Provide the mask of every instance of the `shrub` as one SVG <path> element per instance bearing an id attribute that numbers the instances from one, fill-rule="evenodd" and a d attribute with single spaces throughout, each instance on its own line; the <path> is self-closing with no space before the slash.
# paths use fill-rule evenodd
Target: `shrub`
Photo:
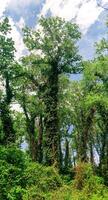
<path id="1" fill-rule="evenodd" d="M 26 189 L 25 191 L 22 187 L 21 189 L 21 186 L 16 186 L 12 188 L 8 194 L 8 199 L 11 200 L 22 200 L 23 199 L 23 195 L 26 194 Z"/>
<path id="2" fill-rule="evenodd" d="M 83 189 L 86 185 L 88 185 L 91 191 L 91 188 L 99 184 L 103 183 L 103 179 L 97 176 L 96 177 L 94 173 L 91 165 L 87 163 L 79 163 L 76 168 L 75 171 L 76 171 L 74 183 L 75 188 L 79 189 Z"/>
<path id="3" fill-rule="evenodd" d="M 24 181 L 25 181 L 27 186 L 27 190 L 28 194 L 25 195 L 27 200 L 29 200 L 46 199 L 46 194 L 50 192 L 57 189 L 58 187 L 62 186 L 62 181 L 59 175 L 54 167 L 46 167 L 41 165 L 37 163 L 30 163 L 25 171 L 24 177 Z M 25 200 L 25 197 L 24 198 Z"/>
<path id="4" fill-rule="evenodd" d="M 11 192 L 13 189 L 14 188 L 17 186 L 23 187 L 23 176 L 24 170 L 26 166 L 25 163 L 24 154 L 21 150 L 16 147 L 11 147 L 3 148 L 5 147 L 0 147 L 0 199 L 3 200 L 10 200 Z M 21 198 L 19 199 L 21 200 Z"/>
<path id="5" fill-rule="evenodd" d="M 62 184 L 62 182 L 60 177 L 57 171 L 54 167 L 46 167 L 41 165 L 37 163 L 33 163 L 28 160 L 27 162 L 25 153 L 16 147 L 10 146 L 12 147 L 3 148 L 5 147 L 0 147 L 0 200 L 31 200 L 38 199 L 36 200 L 46 199 L 46 195 L 47 197 L 49 193 L 59 188 Z"/>

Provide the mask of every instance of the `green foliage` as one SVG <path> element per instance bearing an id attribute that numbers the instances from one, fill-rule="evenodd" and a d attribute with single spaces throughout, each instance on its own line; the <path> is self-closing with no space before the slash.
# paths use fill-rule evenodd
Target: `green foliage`
<path id="1" fill-rule="evenodd" d="M 33 163 L 28 160 L 25 153 L 24 153 L 19 149 L 15 147 L 12 146 L 7 148 L 0 147 L 0 199 L 5 200 L 23 200 L 42 199 L 45 195 L 62 186 L 62 181 L 57 171 L 52 167 L 46 167 L 41 165 L 37 163 Z"/>
<path id="2" fill-rule="evenodd" d="M 33 30 L 25 27 L 24 34 L 24 41 L 31 54 L 22 58 L 19 63 L 14 60 L 14 56 L 15 52 L 14 43 L 10 35 L 11 29 L 8 18 L 3 19 L 0 23 L 0 84 L 4 86 L 0 88 L 0 144 L 3 146 L 0 146 L 0 200 L 78 200 L 107 200 L 108 198 L 108 183 L 108 57 L 107 53 L 108 47 L 108 41 L 104 38 L 97 46 L 97 58 L 93 61 L 83 62 L 83 73 L 82 80 L 76 81 L 70 80 L 67 74 L 79 72 L 82 69 L 81 58 L 78 54 L 77 40 L 81 37 L 78 26 L 58 17 L 53 17 L 43 18 L 39 19 L 39 29 Z M 30 157 L 19 148 L 23 139 L 27 140 Z M 22 109 L 21 113 L 16 111 L 11 110 L 13 102 L 20 104 Z M 52 165 L 52 167 L 41 165 L 30 160 L 38 161 Z M 55 166 L 60 168 L 62 176 L 60 176 Z M 98 158 L 98 164 L 95 158 Z"/>
<path id="3" fill-rule="evenodd" d="M 89 164 L 83 163 L 79 163 L 76 167 L 75 172 L 76 170 L 76 173 L 74 183 L 75 187 L 80 190 L 80 189 L 84 188 L 86 184 L 88 185 L 89 189 L 92 190 L 94 188 L 95 189 L 94 185 L 95 186 L 97 186 L 93 184 L 101 184 L 102 181 L 103 180 L 94 175 L 94 173 L 91 165 Z M 89 187 L 93 187 L 93 188 L 91 188 Z"/>
<path id="4" fill-rule="evenodd" d="M 25 165 L 25 161 L 24 157 L 25 157 L 24 153 L 18 148 L 14 146 L 10 146 L 6 148 L 1 146 L 0 149 L 0 160 L 5 160 L 8 164 L 13 165 L 15 166 L 23 169 Z"/>
<path id="5" fill-rule="evenodd" d="M 3 136 L 1 139 L 0 144 L 7 144 L 13 142 L 15 142 L 15 133 L 13 127 L 13 121 L 11 115 L 10 108 L 10 104 L 12 100 L 13 96 L 12 87 L 12 79 L 14 71 L 13 69 L 14 57 L 15 50 L 14 46 L 14 42 L 10 36 L 11 26 L 10 26 L 8 18 L 4 18 L 6 19 L 0 20 L 0 80 L 1 84 L 4 86 L 2 90 L 2 94 L 0 100 L 0 111 L 1 109 L 0 115 L 1 119 Z"/>
<path id="6" fill-rule="evenodd" d="M 0 29 L 1 33 L 6 34 L 11 31 L 11 27 L 9 23 L 9 19 L 7 17 L 5 18 L 4 19 L 0 24 Z"/>
<path id="7" fill-rule="evenodd" d="M 24 175 L 24 179 L 26 183 L 27 187 L 27 192 L 29 193 L 25 195 L 28 195 L 30 198 L 30 200 L 32 200 L 34 195 L 36 199 L 40 198 L 37 196 L 41 196 L 41 194 L 45 195 L 45 194 L 54 190 L 55 190 L 61 186 L 62 186 L 62 181 L 56 170 L 52 167 L 45 167 L 41 165 L 35 163 L 31 163 L 27 168 L 25 171 Z M 28 200 L 29 200 L 29 198 L 27 199 Z"/>
<path id="8" fill-rule="evenodd" d="M 24 170 L 26 166 L 25 157 L 24 153 L 19 149 L 15 147 L 11 146 L 7 148 L 1 147 L 0 148 L 0 190 L 0 199 L 5 200 L 9 199 L 10 200 L 11 192 L 12 190 L 12 194 L 14 189 L 15 191 L 15 187 L 23 187 L 23 176 Z M 17 194 L 17 191 L 16 192 Z"/>
<path id="9" fill-rule="evenodd" d="M 98 184 L 98 188 L 94 191 L 96 192 L 90 191 L 89 192 L 85 190 L 85 187 L 84 189 L 80 191 L 75 189 L 73 186 L 74 185 L 66 186 L 67 185 L 64 186 L 58 190 L 54 192 L 51 194 L 50 195 L 48 198 L 45 199 L 50 200 L 57 200 L 55 199 L 60 200 L 89 200 L 87 199 L 92 200 L 107 200 L 108 193 L 108 189 L 106 188 L 103 187 L 105 186 L 99 186 Z"/>
<path id="10" fill-rule="evenodd" d="M 24 41 L 27 46 L 30 50 L 40 50 L 42 54 L 41 57 L 45 59 L 43 59 L 43 63 L 45 63 L 49 66 L 49 70 L 52 63 L 56 63 L 57 65 L 58 71 L 60 74 L 63 73 L 69 73 L 75 70 L 76 63 L 80 62 L 81 57 L 76 53 L 78 53 L 78 49 L 76 45 L 77 40 L 80 39 L 81 35 L 79 31 L 79 29 L 77 25 L 66 21 L 58 17 L 52 17 L 46 18 L 42 17 L 39 22 L 39 24 L 41 28 L 35 31 L 28 28 L 25 28 L 24 33 Z"/>
<path id="11" fill-rule="evenodd" d="M 27 184 L 28 185 L 37 185 L 38 188 L 40 184 L 40 188 L 41 186 L 41 182 L 42 180 L 42 185 L 43 189 L 44 190 L 48 189 L 49 186 L 49 190 L 54 189 L 56 189 L 57 186 L 58 188 L 61 184 L 62 183 L 60 178 L 56 170 L 52 167 L 44 167 L 44 166 L 37 163 L 30 163 L 32 164 L 28 165 L 27 169 L 25 171 L 25 175 L 24 177 Z M 47 184 L 43 184 L 45 181 L 46 183 Z"/>
<path id="12" fill-rule="evenodd" d="M 8 18 L 6 18 L 1 22 L 0 23 L 0 69 L 2 73 L 3 76 L 5 76 L 5 73 L 9 73 L 10 74 L 9 68 L 11 68 L 10 64 L 13 62 L 15 49 L 14 47 L 14 43 L 11 37 L 9 37 L 5 36 L 9 33 L 10 33 L 11 29 L 11 26 L 10 26 Z"/>
<path id="13" fill-rule="evenodd" d="M 95 200 L 99 199 L 106 200 L 107 198 L 108 192 L 108 188 L 107 188 L 103 185 L 103 181 L 102 178 L 98 177 L 99 176 L 94 175 L 93 170 L 90 164 L 83 163 L 79 163 L 77 167 L 76 168 L 76 174 L 75 179 L 69 186 L 65 185 L 56 191 L 51 194 L 49 199 L 54 200 L 63 200 L 61 199 L 68 200 Z"/>
<path id="14" fill-rule="evenodd" d="M 22 186 L 14 186 L 16 187 L 12 187 L 12 188 L 8 194 L 8 199 L 11 200 L 22 200 L 24 195 L 26 194 L 26 190 L 22 188 L 20 187 Z"/>

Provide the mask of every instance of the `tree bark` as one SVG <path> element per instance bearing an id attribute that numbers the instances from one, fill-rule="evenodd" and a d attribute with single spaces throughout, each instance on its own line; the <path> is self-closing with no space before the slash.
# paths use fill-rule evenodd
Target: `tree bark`
<path id="1" fill-rule="evenodd" d="M 29 137 L 29 147 L 30 153 L 32 160 L 33 161 L 37 161 L 37 140 L 35 134 L 35 118 L 31 119 L 30 118 L 29 124 L 27 121 L 27 129 Z"/>
<path id="2" fill-rule="evenodd" d="M 42 115 L 40 115 L 39 120 L 38 133 L 38 162 L 41 163 L 42 163 L 43 157 L 43 124 Z"/>
<path id="3" fill-rule="evenodd" d="M 85 121 L 83 130 L 81 134 L 81 138 L 80 153 L 80 158 L 81 162 L 88 162 L 88 154 L 87 156 L 88 145 L 89 131 L 92 125 L 93 118 L 96 110 L 95 108 L 91 108 L 90 112 L 86 120 L 83 121 Z"/>
<path id="4" fill-rule="evenodd" d="M 64 162 L 65 166 L 65 170 L 67 170 L 69 165 L 69 142 L 67 138 L 65 140 L 65 147 L 66 145 L 65 150 L 65 158 Z"/>
<path id="5" fill-rule="evenodd" d="M 6 145 L 12 143 L 16 142 L 15 141 L 15 131 L 13 127 L 13 123 L 10 113 L 9 107 L 4 101 L 1 106 L 1 118 L 3 130 L 3 135 L 4 133 L 3 139 L 1 141 L 2 144 Z"/>
<path id="6" fill-rule="evenodd" d="M 58 111 L 57 113 L 58 105 L 58 77 L 57 66 L 53 65 L 52 67 L 50 76 L 48 78 L 48 86 L 45 99 L 46 111 L 46 117 L 45 121 L 46 131 L 46 161 L 48 165 L 53 165 L 59 166 L 59 137 L 58 130 L 59 132 L 58 117 Z"/>
<path id="7" fill-rule="evenodd" d="M 6 73 L 5 78 L 5 85 L 6 83 L 5 87 L 6 95 L 2 103 L 1 104 L 1 119 L 3 130 L 4 136 L 1 142 L 1 143 L 6 144 L 6 145 L 11 143 L 15 143 L 15 131 L 13 125 L 13 121 L 10 113 L 10 109 L 9 107 L 12 100 L 13 94 L 12 96 L 12 91 L 10 85 L 8 73 Z"/>
<path id="8" fill-rule="evenodd" d="M 93 144 L 91 140 L 90 143 L 90 162 L 92 165 L 93 167 L 94 163 L 94 157 L 93 148 Z"/>
<path id="9" fill-rule="evenodd" d="M 28 140 L 29 144 L 29 150 L 32 160 L 33 161 L 37 161 L 37 155 L 38 157 L 37 150 L 37 140 L 35 132 L 35 117 L 37 116 L 33 115 L 29 116 L 29 112 L 28 114 L 26 106 L 26 100 L 24 95 L 22 101 L 22 106 L 26 119 L 26 125 L 28 136 L 29 142 Z"/>
<path id="10" fill-rule="evenodd" d="M 59 157 L 60 155 L 59 162 L 59 168 L 62 173 L 63 165 L 63 155 L 61 145 L 61 139 L 59 134 Z"/>

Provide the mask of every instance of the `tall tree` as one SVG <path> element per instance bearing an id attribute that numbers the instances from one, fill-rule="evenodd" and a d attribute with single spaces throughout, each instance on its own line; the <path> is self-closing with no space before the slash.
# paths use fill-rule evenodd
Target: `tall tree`
<path id="1" fill-rule="evenodd" d="M 10 102 L 11 104 L 13 94 L 12 93 L 12 88 L 11 79 L 13 75 L 13 66 L 15 49 L 14 47 L 14 43 L 11 37 L 8 36 L 11 30 L 11 25 L 10 27 L 8 18 L 5 18 L 0 24 L 0 69 L 1 77 L 4 83 L 4 89 L 3 94 L 0 105 L 0 113 L 2 125 L 3 131 L 4 136 L 2 142 L 6 144 L 10 143 L 11 142 L 15 142 L 15 131 L 14 131 L 12 118 L 10 112 Z"/>
<path id="2" fill-rule="evenodd" d="M 30 31 L 30 29 L 26 28 L 24 34 L 24 41 L 29 49 L 30 50 L 35 50 L 36 53 L 40 52 L 41 56 L 41 60 L 42 60 L 45 66 L 45 63 L 47 67 L 43 74 L 47 77 L 46 89 L 45 87 L 44 101 L 46 106 L 46 116 L 45 120 L 46 132 L 46 159 L 48 164 L 51 165 L 55 163 L 57 166 L 59 162 L 59 131 L 58 108 L 58 101 L 59 79 L 59 75 L 61 74 L 65 74 L 75 72 L 79 70 L 78 67 L 76 67 L 80 60 L 80 56 L 78 54 L 78 49 L 76 45 L 77 41 L 80 37 L 81 36 L 77 25 L 66 21 L 61 19 L 58 17 L 53 18 L 55 17 L 44 18 L 42 17 L 39 22 L 39 24 L 41 28 L 37 30 L 34 30 Z"/>
<path id="3" fill-rule="evenodd" d="M 14 83 L 14 91 L 16 99 L 16 100 L 20 105 L 22 109 L 22 111 L 25 117 L 25 122 L 26 126 L 25 137 L 27 139 L 29 150 L 30 155 L 33 161 L 37 161 L 42 162 L 43 158 L 43 126 L 44 108 L 44 104 L 41 98 L 41 88 L 43 83 L 40 68 L 40 66 L 33 63 L 37 61 L 36 56 L 34 57 L 31 53 L 31 55 L 23 57 L 21 65 L 19 65 L 19 70 L 20 72 L 18 76 L 17 80 L 13 81 Z"/>

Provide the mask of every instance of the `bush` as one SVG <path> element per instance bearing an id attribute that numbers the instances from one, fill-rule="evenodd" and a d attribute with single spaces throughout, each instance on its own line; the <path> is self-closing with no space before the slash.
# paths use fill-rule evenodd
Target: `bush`
<path id="1" fill-rule="evenodd" d="M 102 183 L 103 183 L 103 179 L 95 175 L 94 173 L 91 165 L 87 163 L 79 163 L 76 168 L 75 170 L 76 172 L 74 183 L 74 185 L 76 189 L 80 189 L 80 190 L 87 186 L 88 186 L 90 190 Z"/>
<path id="2" fill-rule="evenodd" d="M 9 164 L 13 165 L 22 169 L 26 168 L 25 167 L 25 156 L 24 152 L 23 152 L 18 148 L 15 146 L 10 146 L 6 148 L 1 146 L 0 147 L 0 160 L 4 160 Z"/>
<path id="3" fill-rule="evenodd" d="M 5 147 L 0 147 L 0 200 L 37 200 L 45 199 L 48 197 L 49 193 L 55 190 L 61 186 L 62 182 L 60 177 L 55 168 L 51 167 L 46 167 L 39 164 L 30 162 L 29 160 L 27 161 L 25 153 L 16 147 L 10 146 L 12 147 L 3 148 Z"/>
<path id="4" fill-rule="evenodd" d="M 24 153 L 19 149 L 16 147 L 11 147 L 3 148 L 5 147 L 0 147 L 0 199 L 3 200 L 9 200 L 11 199 L 9 195 L 13 189 L 14 187 L 18 186 L 23 187 L 23 174 L 26 166 L 24 157 Z"/>
<path id="5" fill-rule="evenodd" d="M 80 164 L 76 167 L 76 171 L 75 180 L 73 182 L 73 186 L 72 186 L 74 193 L 73 191 L 72 197 L 73 195 L 73 200 L 86 200 L 90 199 L 91 200 L 96 198 L 96 196 L 98 200 L 99 198 L 104 200 L 104 199 L 106 200 L 106 192 L 108 195 L 108 189 L 104 186 L 103 182 L 104 182 L 102 178 L 95 175 L 93 169 L 91 165 L 87 163 L 78 163 Z"/>
<path id="6" fill-rule="evenodd" d="M 86 189 L 85 187 L 81 190 L 75 189 L 74 185 L 72 184 L 69 186 L 65 185 L 61 188 L 51 193 L 50 197 L 46 199 L 49 200 L 57 200 L 55 199 L 60 200 L 107 200 L 108 198 L 108 188 L 104 188 L 106 187 L 103 185 L 98 185 L 98 189 L 97 187 L 94 192 L 93 190 L 91 191 Z"/>
<path id="7" fill-rule="evenodd" d="M 30 163 L 26 170 L 25 169 L 24 180 L 26 182 L 27 188 L 26 187 L 28 194 L 24 195 L 27 197 L 23 199 L 32 200 L 37 200 L 46 199 L 46 195 L 50 192 L 57 189 L 58 187 L 62 186 L 62 181 L 59 175 L 55 169 L 56 168 L 50 167 L 46 167 L 41 165 L 37 163 Z"/>
<path id="8" fill-rule="evenodd" d="M 76 167 L 76 171 L 75 180 L 70 181 L 70 177 L 66 176 L 63 178 L 64 182 L 62 181 L 60 176 L 57 171 L 54 167 L 46 167 L 37 163 L 34 163 L 26 159 L 26 155 L 19 149 L 15 147 L 9 147 L 5 148 L 0 146 L 0 200 L 89 200 L 108 200 L 108 189 L 103 183 L 103 179 L 95 175 L 92 169 L 91 165 L 85 163 L 81 163 Z"/>
<path id="9" fill-rule="evenodd" d="M 22 187 L 21 189 L 21 186 L 16 186 L 12 188 L 8 194 L 8 199 L 11 200 L 22 200 L 23 199 L 23 195 L 26 194 L 26 189 L 25 191 Z"/>

